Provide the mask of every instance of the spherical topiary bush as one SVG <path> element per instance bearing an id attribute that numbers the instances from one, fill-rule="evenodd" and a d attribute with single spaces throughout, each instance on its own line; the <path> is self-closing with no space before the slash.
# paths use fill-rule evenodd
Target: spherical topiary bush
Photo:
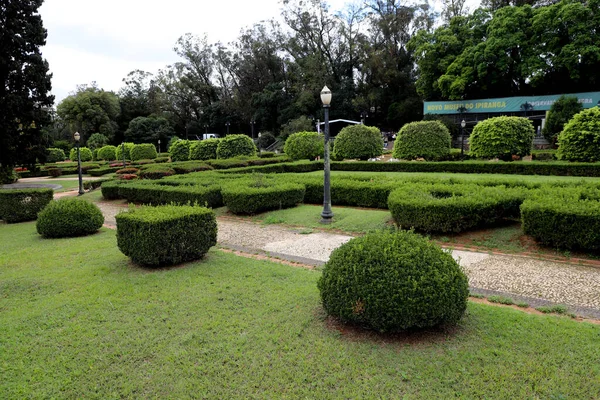
<path id="1" fill-rule="evenodd" d="M 558 157 L 563 160 L 574 161 L 595 162 L 600 160 L 600 107 L 593 107 L 577 114 L 565 125 L 563 130 L 558 137 Z"/>
<path id="2" fill-rule="evenodd" d="M 410 123 L 403 126 L 399 132 L 398 137 L 394 144 L 393 157 L 399 159 L 409 159 L 424 158 L 428 160 L 437 160 L 446 156 L 450 153 L 451 141 L 451 136 L 449 131 L 444 124 L 437 120 L 435 121 L 419 121 Z"/>
<path id="3" fill-rule="evenodd" d="M 108 145 L 104 146 L 98 150 L 97 157 L 100 160 L 112 161 L 117 159 L 116 156 L 117 150 L 116 146 Z"/>
<path id="4" fill-rule="evenodd" d="M 298 132 L 289 136 L 284 145 L 284 151 L 286 155 L 295 160 L 307 159 L 312 160 L 319 156 L 322 157 L 324 154 L 324 137 L 316 132 Z"/>
<path id="5" fill-rule="evenodd" d="M 380 156 L 383 152 L 383 139 L 379 129 L 375 127 L 369 127 L 362 125 L 351 125 L 343 128 L 336 137 L 334 143 L 333 152 L 338 158 L 345 159 L 356 159 L 365 160 Z"/>
<path id="6" fill-rule="evenodd" d="M 207 139 L 200 141 L 193 142 L 190 148 L 189 160 L 202 160 L 217 159 L 217 148 L 221 139 L 212 138 L 214 139 Z"/>
<path id="7" fill-rule="evenodd" d="M 369 234 L 351 240 L 334 251 L 325 266 L 318 284 L 323 305 L 328 314 L 337 317 L 344 322 L 355 323 L 380 331 L 395 331 L 413 328 L 422 328 L 458 322 L 466 309 L 469 292 L 467 277 L 450 254 L 421 236 L 409 231 L 400 231 L 395 233 L 385 232 Z"/>
<path id="8" fill-rule="evenodd" d="M 132 159 L 131 158 L 131 151 L 134 145 L 134 143 L 126 142 L 126 143 L 116 146 L 116 158 L 117 160 L 121 160 L 124 158 L 128 160 Z M 123 152 L 125 153 L 125 157 L 123 157 Z"/>
<path id="9" fill-rule="evenodd" d="M 240 134 L 238 135 L 229 135 L 219 141 L 216 153 L 218 159 L 224 159 L 242 156 L 248 156 L 252 157 L 256 155 L 257 150 L 251 138 L 246 135 Z"/>
<path id="10" fill-rule="evenodd" d="M 48 156 L 47 154 L 47 159 L 46 161 L 50 163 L 60 162 L 64 161 L 66 157 L 64 152 L 62 149 L 56 148 L 48 148 L 47 150 Z"/>
<path id="11" fill-rule="evenodd" d="M 523 156 L 530 154 L 535 133 L 533 126 L 528 119 L 520 117 L 509 117 L 503 116 L 488 119 L 480 122 L 476 125 L 470 137 L 470 154 L 476 157 L 487 158 L 498 158 L 502 160 L 508 161 L 512 160 L 512 155 Z"/>
<path id="12" fill-rule="evenodd" d="M 50 202 L 38 215 L 38 219 L 36 224 L 37 232 L 43 236 L 49 238 L 55 238 L 81 236 L 93 233 L 102 227 L 104 220 L 102 213 L 96 205 L 85 200 L 72 198 L 66 198 Z"/>
<path id="13" fill-rule="evenodd" d="M 169 149 L 169 152 L 171 157 L 171 161 L 175 162 L 178 161 L 188 161 L 189 157 L 191 142 L 188 140 L 178 140 L 173 143 Z"/>
<path id="14" fill-rule="evenodd" d="M 92 151 L 89 148 L 85 147 L 80 147 L 80 153 L 81 161 L 84 162 L 88 161 L 92 161 L 93 157 Z M 75 162 L 78 160 L 77 155 L 77 149 L 75 146 L 70 152 L 69 156 L 70 160 Z"/>
<path id="15" fill-rule="evenodd" d="M 132 161 L 143 160 L 151 160 L 157 157 L 158 154 L 154 145 L 150 143 L 143 143 L 141 144 L 135 144 L 132 148 L 130 153 Z"/>

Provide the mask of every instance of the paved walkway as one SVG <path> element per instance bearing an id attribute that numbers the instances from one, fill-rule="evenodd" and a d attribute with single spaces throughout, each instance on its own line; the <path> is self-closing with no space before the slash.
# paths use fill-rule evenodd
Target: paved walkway
<path id="1" fill-rule="evenodd" d="M 534 307 L 552 304 L 564 304 L 569 306 L 570 310 L 580 315 L 600 319 L 600 268 L 596 267 L 556 262 L 520 256 L 490 254 L 455 250 L 451 253 L 464 269 L 468 276 L 472 292 L 488 295 L 496 294 L 510 297 L 516 301 L 523 301 Z M 260 254 L 315 266 L 324 264 L 333 250 L 353 237 L 351 236 L 272 225 L 262 225 L 230 218 L 218 218 L 218 244 L 223 247 L 241 251 L 252 254 Z M 98 203 L 105 216 L 105 225 L 112 227 L 116 225 L 114 216 L 127 207 L 111 202 Z"/>

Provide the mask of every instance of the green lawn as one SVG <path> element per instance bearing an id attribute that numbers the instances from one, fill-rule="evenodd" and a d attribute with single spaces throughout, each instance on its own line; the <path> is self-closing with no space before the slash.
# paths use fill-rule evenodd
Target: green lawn
<path id="1" fill-rule="evenodd" d="M 35 234 L 35 222 L 0 226 L 0 399 L 26 398 L 308 398 L 596 398 L 600 390 L 600 327 L 556 316 L 533 316 L 513 310 L 470 303 L 466 317 L 456 330 L 386 336 L 334 329 L 322 313 L 316 283 L 320 272 L 238 257 L 213 249 L 203 261 L 163 270 L 144 270 L 130 264 L 116 247 L 115 231 L 104 229 L 90 237 L 48 240 Z"/>

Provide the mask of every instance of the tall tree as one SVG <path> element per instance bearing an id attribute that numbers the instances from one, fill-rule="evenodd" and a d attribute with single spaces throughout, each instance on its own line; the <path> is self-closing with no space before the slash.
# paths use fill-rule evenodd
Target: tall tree
<path id="1" fill-rule="evenodd" d="M 40 49 L 46 42 L 46 33 L 38 10 L 44 0 L 3 0 L 0 4 L 0 81 L 0 181 L 5 181 L 7 176 L 12 176 L 12 167 L 19 163 L 34 165 L 37 157 L 44 157 L 41 130 L 49 121 L 48 109 L 53 103 L 53 97 L 48 93 L 51 89 L 51 76 L 48 64 L 42 57 Z"/>

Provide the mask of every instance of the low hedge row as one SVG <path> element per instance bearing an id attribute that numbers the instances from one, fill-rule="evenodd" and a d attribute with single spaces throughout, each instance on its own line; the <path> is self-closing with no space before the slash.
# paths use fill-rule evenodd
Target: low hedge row
<path id="1" fill-rule="evenodd" d="M 122 168 L 120 167 L 100 167 L 102 168 L 92 169 L 88 171 L 88 174 L 95 177 L 100 176 L 102 176 L 108 174 L 113 173 Z"/>
<path id="2" fill-rule="evenodd" d="M 0 189 L 0 218 L 9 223 L 13 223 L 34 220 L 37 218 L 38 214 L 53 198 L 53 189 L 40 188 L 42 189 Z"/>
<path id="3" fill-rule="evenodd" d="M 236 214 L 253 214 L 264 211 L 294 207 L 304 200 L 305 189 L 304 185 L 296 183 L 289 183 L 270 181 L 271 182 L 246 180 L 242 181 L 235 181 L 227 185 L 224 185 L 221 191 L 223 198 L 223 203 L 227 206 L 228 210 Z"/>
<path id="4" fill-rule="evenodd" d="M 215 215 L 212 211 L 206 208 L 197 206 L 178 206 L 168 205 L 157 207 L 142 207 L 123 212 L 116 216 L 117 230 L 117 243 L 120 250 L 138 264 L 153 266 L 170 265 L 202 258 L 217 241 L 217 227 Z"/>
<path id="5" fill-rule="evenodd" d="M 156 183 L 139 181 L 135 182 L 117 181 L 104 182 L 101 188 L 103 197 L 108 200 L 115 199 L 125 199 L 129 202 L 156 205 L 173 203 L 182 205 L 195 203 L 214 208 L 223 206 L 223 200 L 220 187 L 216 185 L 208 186 L 189 186 L 185 185 L 177 186 L 160 185 Z"/>

